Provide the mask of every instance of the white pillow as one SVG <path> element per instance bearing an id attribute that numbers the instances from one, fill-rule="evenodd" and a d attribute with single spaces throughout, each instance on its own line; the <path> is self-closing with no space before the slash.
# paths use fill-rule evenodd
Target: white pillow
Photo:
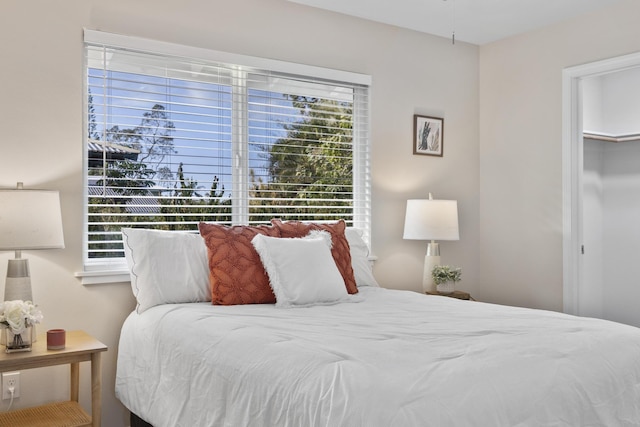
<path id="1" fill-rule="evenodd" d="M 270 284 L 276 297 L 276 307 L 296 307 L 318 305 L 334 304 L 348 299 L 349 295 L 342 277 L 331 254 L 331 235 L 324 231 L 316 231 L 303 238 L 279 238 L 266 236 L 259 234 L 252 239 L 252 243 L 257 251 L 269 277 Z"/>
<path id="2" fill-rule="evenodd" d="M 369 259 L 370 252 L 368 247 L 362 238 L 362 230 L 355 228 L 347 228 L 345 232 L 350 248 L 350 253 L 352 261 L 352 266 L 357 286 L 361 287 L 365 286 L 380 287 L 373 275 L 371 263 Z"/>
<path id="3" fill-rule="evenodd" d="M 137 301 L 136 311 L 140 313 L 156 305 L 171 303 L 198 302 L 211 301 L 211 293 L 209 285 L 209 271 L 206 245 L 200 235 L 196 233 L 126 228 L 122 229 L 125 256 L 130 271 L 132 291 Z"/>

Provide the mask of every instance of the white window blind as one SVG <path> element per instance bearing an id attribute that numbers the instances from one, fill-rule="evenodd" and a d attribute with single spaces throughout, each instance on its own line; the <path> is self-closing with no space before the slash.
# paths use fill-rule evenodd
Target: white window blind
<path id="1" fill-rule="evenodd" d="M 230 63 L 214 60 L 216 52 L 89 31 L 85 33 L 87 91 L 86 150 L 86 266 L 124 257 L 120 229 L 124 227 L 139 227 L 169 230 L 196 230 L 200 221 L 228 224 L 263 224 L 275 217 L 290 220 L 326 222 L 344 218 L 348 225 L 363 228 L 368 239 L 370 229 L 369 112 L 368 87 L 367 83 L 334 80 L 337 75 L 351 77 L 350 73 L 307 67 L 315 76 L 297 74 L 305 67 L 292 63 L 288 72 L 286 63 L 234 56 L 245 63 Z"/>

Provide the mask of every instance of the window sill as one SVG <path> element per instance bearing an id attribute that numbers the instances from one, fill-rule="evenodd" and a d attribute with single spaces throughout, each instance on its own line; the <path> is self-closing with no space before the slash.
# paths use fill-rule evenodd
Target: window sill
<path id="1" fill-rule="evenodd" d="M 74 273 L 74 276 L 80 279 L 82 285 L 88 285 L 114 283 L 130 282 L 130 276 L 129 271 L 125 268 L 120 269 L 102 270 L 83 271 Z"/>

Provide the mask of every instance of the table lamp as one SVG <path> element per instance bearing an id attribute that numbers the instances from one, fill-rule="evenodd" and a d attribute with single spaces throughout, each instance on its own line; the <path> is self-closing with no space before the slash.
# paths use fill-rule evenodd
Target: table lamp
<path id="1" fill-rule="evenodd" d="M 423 276 L 423 292 L 435 292 L 436 287 L 431 274 L 433 267 L 440 264 L 440 254 L 439 245 L 435 240 L 459 240 L 457 201 L 453 200 L 434 200 L 430 192 L 429 199 L 411 199 L 407 201 L 405 221 L 403 238 L 411 240 L 430 240 L 427 246 L 427 251 L 425 256 Z"/>
<path id="2" fill-rule="evenodd" d="M 30 250 L 64 248 L 64 243 L 59 195 L 58 191 L 38 190 L 24 190 L 22 183 L 18 183 L 17 189 L 0 189 L 0 250 L 15 250 L 15 258 L 8 261 L 7 275 L 5 284 L 4 301 L 14 300 L 33 301 L 28 259 L 22 258 L 21 250 Z"/>

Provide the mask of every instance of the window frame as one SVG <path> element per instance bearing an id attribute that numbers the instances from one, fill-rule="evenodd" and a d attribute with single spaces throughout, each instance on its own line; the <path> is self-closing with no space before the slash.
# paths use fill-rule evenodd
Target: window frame
<path id="1" fill-rule="evenodd" d="M 275 72 L 346 83 L 356 85 L 354 95 L 354 117 L 365 113 L 355 110 L 363 108 L 370 112 L 370 104 L 371 76 L 362 74 L 307 65 L 248 56 L 123 35 L 85 29 L 83 49 L 84 54 L 83 91 L 84 95 L 83 111 L 87 110 L 88 102 L 87 98 L 88 88 L 87 75 L 88 71 L 87 46 L 102 45 L 106 47 L 120 49 L 129 49 L 157 55 L 179 57 L 185 59 L 212 61 L 220 63 L 233 64 L 238 67 L 238 73 L 244 73 L 243 68 L 255 68 L 269 70 Z M 363 230 L 365 240 L 369 245 L 371 232 L 371 184 L 369 151 L 370 117 L 367 113 L 365 122 L 354 122 L 353 130 L 353 225 Z M 125 258 L 88 258 L 88 153 L 86 147 L 88 135 L 88 114 L 83 115 L 83 258 L 83 270 L 75 274 L 85 284 L 123 282 L 129 282 L 129 275 Z M 246 139 L 244 144 L 233 144 L 233 157 L 236 165 L 233 169 L 233 174 L 244 178 L 233 180 L 232 194 L 240 194 L 240 209 L 235 209 L 232 213 L 232 224 L 247 224 L 249 215 L 246 182 L 249 170 Z M 247 128 L 233 123 L 234 141 L 237 136 L 235 131 Z M 233 120 L 246 120 L 246 112 L 237 114 Z M 360 97 L 357 103 L 355 97 Z"/>

